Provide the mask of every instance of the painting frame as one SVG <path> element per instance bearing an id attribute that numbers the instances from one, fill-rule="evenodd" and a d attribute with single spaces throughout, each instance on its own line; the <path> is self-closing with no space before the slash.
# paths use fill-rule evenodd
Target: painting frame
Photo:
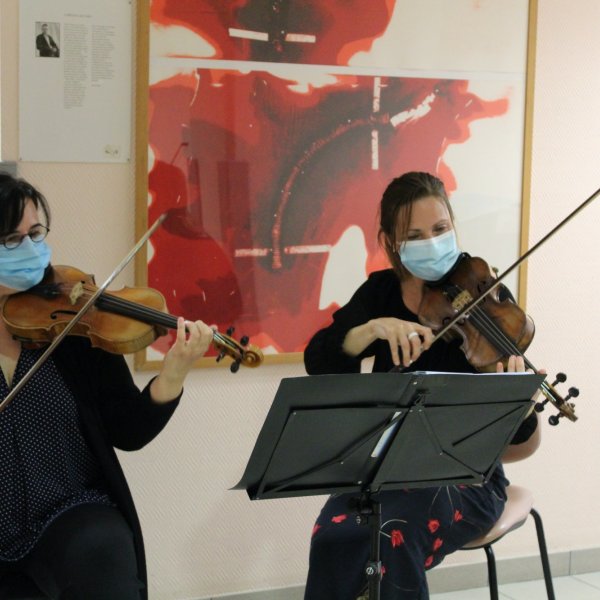
<path id="1" fill-rule="evenodd" d="M 149 191 L 149 104 L 151 60 L 150 53 L 150 14 L 151 2 L 147 0 L 137 0 L 137 21 L 136 134 L 136 162 L 135 167 L 136 201 L 136 234 L 138 238 L 151 224 L 149 207 L 152 202 Z M 518 253 L 522 254 L 527 248 L 528 240 L 529 203 L 534 74 L 535 58 L 535 36 L 537 17 L 537 0 L 525 0 L 527 5 L 527 22 L 524 28 L 526 34 L 524 64 L 523 108 L 522 115 L 522 155 L 520 163 L 521 173 L 519 184 L 520 201 L 519 206 L 518 240 Z M 135 258 L 135 275 L 136 285 L 145 286 L 152 283 L 149 279 L 149 252 L 145 248 Z M 161 359 L 159 353 L 147 349 L 135 355 L 135 368 L 139 370 L 152 370 L 158 367 Z M 265 353 L 265 361 L 269 363 L 296 362 L 302 360 L 302 350 L 269 353 Z M 525 263 L 519 267 L 517 286 L 519 303 L 524 308 L 526 301 L 527 268 Z M 212 356 L 198 360 L 197 367 L 215 367 L 215 360 Z M 232 64 L 222 60 L 217 62 L 220 70 Z M 251 335 L 250 343 L 254 343 Z"/>

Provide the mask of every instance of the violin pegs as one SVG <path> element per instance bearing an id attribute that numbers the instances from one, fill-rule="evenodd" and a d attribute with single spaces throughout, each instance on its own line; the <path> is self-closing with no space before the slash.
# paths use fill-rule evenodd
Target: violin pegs
<path id="1" fill-rule="evenodd" d="M 548 419 L 549 424 L 553 426 L 555 426 L 559 424 L 561 416 L 563 416 L 560 414 L 558 415 L 551 415 Z"/>
<path id="2" fill-rule="evenodd" d="M 231 326 L 226 330 L 227 335 L 230 336 L 234 333 L 235 329 L 235 327 Z"/>
<path id="3" fill-rule="evenodd" d="M 240 343 L 242 346 L 246 346 L 247 345 L 249 341 L 249 337 L 245 335 L 240 339 Z"/>
<path id="4" fill-rule="evenodd" d="M 225 357 L 225 352 L 223 351 L 221 351 L 216 358 L 216 361 L 219 362 Z"/>
<path id="5" fill-rule="evenodd" d="M 233 362 L 230 367 L 230 371 L 233 373 L 236 373 L 239 369 L 240 365 L 240 361 L 237 360 Z"/>
<path id="6" fill-rule="evenodd" d="M 570 387 L 568 390 L 568 395 L 563 399 L 566 401 L 570 398 L 574 398 L 578 397 L 580 392 L 579 392 L 578 388 L 574 387 Z"/>
<path id="7" fill-rule="evenodd" d="M 565 373 L 560 372 L 556 374 L 556 378 L 554 382 L 552 384 L 553 387 L 557 385 L 559 383 L 563 383 L 566 381 L 567 377 Z"/>
<path id="8" fill-rule="evenodd" d="M 535 411 L 539 413 L 543 412 L 545 408 L 545 406 L 548 401 L 548 399 L 545 399 L 545 400 L 541 402 L 537 402 L 534 406 Z"/>

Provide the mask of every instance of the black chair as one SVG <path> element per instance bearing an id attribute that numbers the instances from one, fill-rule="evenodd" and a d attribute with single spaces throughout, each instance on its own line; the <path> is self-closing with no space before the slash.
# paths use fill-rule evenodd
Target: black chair
<path id="1" fill-rule="evenodd" d="M 553 585 L 542 521 L 540 515 L 533 507 L 533 495 L 528 489 L 515 485 L 511 485 L 506 488 L 508 498 L 502 514 L 494 526 L 488 533 L 464 546 L 460 550 L 470 550 L 483 548 L 487 557 L 489 587 L 491 600 L 498 600 L 498 585 L 494 552 L 491 546 L 510 532 L 522 526 L 530 514 L 534 519 L 548 600 L 555 600 Z"/>

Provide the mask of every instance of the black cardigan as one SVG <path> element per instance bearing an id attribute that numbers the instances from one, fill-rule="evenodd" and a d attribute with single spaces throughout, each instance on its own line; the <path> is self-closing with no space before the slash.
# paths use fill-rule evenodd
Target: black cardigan
<path id="1" fill-rule="evenodd" d="M 102 469 L 111 499 L 116 503 L 133 531 L 138 565 L 138 576 L 146 586 L 142 596 L 147 599 L 147 577 L 142 532 L 132 497 L 122 469 L 117 458 L 114 448 L 130 451 L 140 449 L 149 442 L 163 429 L 178 405 L 179 397 L 166 404 L 156 404 L 151 399 L 149 391 L 150 382 L 141 392 L 136 386 L 124 358 L 92 347 L 87 339 L 73 336 L 65 338 L 53 354 L 54 361 L 74 396 L 78 407 L 83 434 Z"/>

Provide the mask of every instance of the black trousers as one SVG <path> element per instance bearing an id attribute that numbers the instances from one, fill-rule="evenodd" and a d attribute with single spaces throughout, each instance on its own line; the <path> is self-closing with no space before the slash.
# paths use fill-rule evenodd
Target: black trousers
<path id="1" fill-rule="evenodd" d="M 381 598 L 385 600 L 429 600 L 426 571 L 442 562 L 443 558 L 489 530 L 500 516 L 504 505 L 504 478 L 498 474 L 495 481 L 482 486 L 456 486 L 385 491 L 374 496 L 381 502 L 382 524 L 379 537 L 383 576 L 381 582 Z M 350 494 L 341 494 L 330 498 L 323 508 L 313 529 L 305 600 L 356 600 L 366 585 L 365 567 L 369 558 L 370 542 L 370 528 L 356 523 L 356 516 L 349 507 Z"/>
<path id="2" fill-rule="evenodd" d="M 16 562 L 0 561 L 0 572 L 17 571 L 28 575 L 51 600 L 139 600 L 143 584 L 138 580 L 136 559 L 132 532 L 117 508 L 96 504 L 84 504 L 68 510 L 51 523 L 32 550 L 23 558 Z"/>

